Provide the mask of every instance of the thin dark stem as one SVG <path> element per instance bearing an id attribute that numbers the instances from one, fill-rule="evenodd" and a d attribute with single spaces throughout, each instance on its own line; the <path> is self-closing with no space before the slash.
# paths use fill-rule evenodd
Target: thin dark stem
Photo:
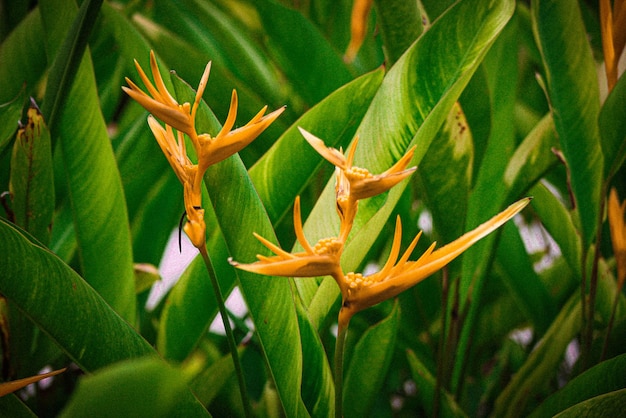
<path id="1" fill-rule="evenodd" d="M 589 296 L 586 322 L 585 324 L 586 328 L 584 332 L 584 348 L 583 367 L 581 371 L 586 370 L 590 365 L 590 356 L 593 337 L 594 313 L 597 293 L 598 275 L 598 268 L 600 253 L 600 245 L 602 237 L 602 224 L 605 202 L 604 197 L 600 201 L 600 207 L 597 224 L 596 243 L 592 264 L 592 268 L 590 276 Z M 603 188 L 601 196 L 606 196 L 605 188 Z M 586 266 L 582 266 L 586 269 Z"/>
<path id="2" fill-rule="evenodd" d="M 237 346 L 234 337 L 230 324 L 222 293 L 211 261 L 207 251 L 206 244 L 199 249 L 205 263 L 210 279 L 216 298 L 220 314 L 224 327 L 229 348 L 232 358 L 236 375 L 238 380 L 239 387 L 245 415 L 248 418 L 252 418 L 251 406 L 247 391 L 246 384 L 237 350 Z"/>
<path id="3" fill-rule="evenodd" d="M 344 346 L 347 332 L 348 324 L 341 321 L 339 321 L 334 356 L 334 368 L 335 400 L 335 418 L 342 418 L 343 414 L 343 370 Z"/>
<path id="4" fill-rule="evenodd" d="M 621 287 L 618 287 L 616 291 L 615 297 L 613 303 L 611 315 L 609 321 L 606 332 L 601 356 L 600 361 L 604 361 L 608 347 L 609 340 L 612 330 L 614 322 L 616 311 L 617 306 L 620 299 L 621 291 Z"/>
<path id="5" fill-rule="evenodd" d="M 437 369 L 434 398 L 433 401 L 433 417 L 436 418 L 439 416 L 440 402 L 440 393 L 443 386 L 442 381 L 444 377 L 445 364 L 447 360 L 446 339 L 446 329 L 451 330 L 447 326 L 448 314 L 449 285 L 448 274 L 448 269 L 443 269 L 442 286 L 442 316 L 441 320 L 442 326 L 438 344 Z"/>

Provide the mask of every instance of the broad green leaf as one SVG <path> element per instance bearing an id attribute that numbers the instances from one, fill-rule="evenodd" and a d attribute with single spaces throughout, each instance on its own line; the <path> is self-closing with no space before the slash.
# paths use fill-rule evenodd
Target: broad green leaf
<path id="1" fill-rule="evenodd" d="M 430 210 L 438 241 L 450 242 L 462 235 L 466 213 L 468 197 L 472 181 L 473 151 L 472 136 L 462 109 L 459 105 L 455 104 L 448 116 L 444 125 L 430 146 L 414 176 L 421 186 L 419 197 L 424 200 Z"/>
<path id="2" fill-rule="evenodd" d="M 231 380 L 235 380 L 234 367 L 232 357 L 229 352 L 215 361 L 208 367 L 196 375 L 190 382 L 190 387 L 200 402 L 204 405 L 209 405 L 224 388 L 227 383 Z M 244 350 L 240 349 L 237 354 L 241 357 Z"/>
<path id="3" fill-rule="evenodd" d="M 261 276 L 243 271 L 237 271 L 241 291 L 255 325 L 256 331 L 284 410 L 288 417 L 309 416 L 300 396 L 300 389 L 302 374 L 302 350 L 290 279 Z M 246 262 L 255 258 L 256 254 L 267 254 L 267 249 L 253 237 L 251 233 L 256 232 L 269 239 L 274 239 L 272 226 L 245 168 L 237 154 L 207 169 L 204 178 L 205 184 L 221 231 L 224 237 L 230 256 L 237 261 Z M 220 127 L 210 109 L 203 104 L 198 111 L 196 125 L 199 132 L 207 132 L 215 135 Z M 192 100 L 195 94 L 187 85 L 175 84 L 177 97 L 182 98 L 182 102 Z M 241 214 L 235 223 L 232 219 L 235 213 Z M 231 267 L 231 275 L 236 273 Z"/>
<path id="4" fill-rule="evenodd" d="M 516 94 L 518 43 L 516 30 L 517 26 L 517 19 L 514 15 L 485 58 L 484 64 L 492 109 L 490 134 L 479 170 L 475 175 L 476 181 L 469 199 L 465 226 L 465 230 L 470 230 L 483 222 L 486 213 L 497 213 L 513 201 L 515 197 L 508 196 L 507 185 L 502 181 L 507 165 L 515 150 L 514 113 L 514 99 Z M 470 289 L 472 302 L 464 324 L 458 346 L 451 390 L 455 391 L 466 361 L 465 357 L 470 351 L 467 346 L 473 333 L 478 316 L 478 311 L 482 305 L 481 300 L 488 266 L 497 238 L 497 234 L 492 234 L 479 242 L 466 251 L 462 260 L 462 271 L 459 284 L 460 309 L 465 311 Z"/>
<path id="5" fill-rule="evenodd" d="M 326 356 L 326 352 L 316 328 L 308 318 L 306 310 L 299 298 L 295 298 L 295 302 L 299 321 L 299 327 L 302 341 L 303 357 L 303 368 L 302 393 L 303 401 L 312 417 L 330 417 L 334 416 L 335 404 L 335 391 L 332 373 Z"/>
<path id="6" fill-rule="evenodd" d="M 79 417 L 135 417 L 210 416 L 207 412 L 200 408 L 194 398 L 189 398 L 189 402 L 195 402 L 196 404 L 182 404 L 180 400 L 187 392 L 187 379 L 181 370 L 168 365 L 156 357 L 144 357 L 139 359 L 129 360 L 113 364 L 92 375 L 83 377 L 66 406 L 59 416 L 64 418 Z"/>
<path id="7" fill-rule="evenodd" d="M 626 387 L 626 354 L 621 355 L 605 361 L 589 369 L 572 380 L 560 390 L 552 395 L 541 404 L 530 416 L 534 418 L 546 416 L 554 416 L 558 413 L 567 409 L 588 399 L 594 398 L 603 394 L 620 390 Z"/>
<path id="8" fill-rule="evenodd" d="M 381 33 L 381 37 L 383 41 L 383 49 L 385 53 L 386 65 L 392 66 L 416 39 L 421 35 L 428 20 L 428 16 L 422 16 L 418 2 L 408 2 L 401 0 L 390 0 L 376 4 L 377 23 L 378 29 Z"/>
<path id="9" fill-rule="evenodd" d="M 548 95 L 561 148 L 567 162 L 573 195 L 577 206 L 576 210 L 580 220 L 583 246 L 586 250 L 595 238 L 599 212 L 603 165 L 603 157 L 600 145 L 598 118 L 600 109 L 599 90 L 595 66 L 578 3 L 566 0 L 550 1 L 532 0 L 531 7 L 535 37 L 542 56 L 547 84 Z"/>
<path id="10" fill-rule="evenodd" d="M 376 71 L 358 78 L 338 89 L 308 111 L 280 136 L 273 146 L 250 170 L 250 176 L 273 224 L 279 222 L 286 214 L 293 203 L 295 198 L 315 175 L 326 161 L 307 143 L 297 128 L 301 127 L 309 131 L 315 131 L 315 135 L 323 139 L 326 145 L 338 149 L 347 145 L 353 138 L 356 128 L 382 81 L 382 71 Z"/>
<path id="11" fill-rule="evenodd" d="M 556 165 L 558 161 L 552 150 L 556 145 L 557 140 L 552 117 L 548 114 L 541 119 L 517 148 L 509 160 L 503 176 L 503 182 L 509 194 L 509 198 L 513 199 L 526 192 L 551 168 Z"/>
<path id="12" fill-rule="evenodd" d="M 285 100 L 285 91 L 280 84 L 276 71 L 271 65 L 268 56 L 236 20 L 211 3 L 195 0 L 186 0 L 182 2 L 161 2 L 156 5 L 165 12 L 159 15 L 159 21 L 169 22 L 175 25 L 178 34 L 191 42 L 209 55 L 214 63 L 227 69 L 242 82 L 254 89 L 259 96 L 267 100 L 274 106 L 280 106 Z"/>
<path id="13" fill-rule="evenodd" d="M 39 110 L 33 106 L 28 111 L 28 120 L 24 128 L 19 130 L 13 148 L 11 163 L 10 189 L 15 223 L 28 231 L 40 241 L 46 245 L 49 243 L 52 220 L 55 204 L 55 198 L 51 143 L 49 130 Z"/>
<path id="14" fill-rule="evenodd" d="M 345 372 L 345 378 L 343 395 L 344 415 L 350 417 L 360 417 L 367 416 L 376 399 L 379 395 L 395 349 L 397 333 L 400 319 L 400 312 L 399 305 L 396 301 L 390 314 L 383 320 L 367 329 L 356 345 L 350 360 L 350 364 Z"/>
<path id="15" fill-rule="evenodd" d="M 18 122 L 21 116 L 24 99 L 23 94 L 21 93 L 6 103 L 0 104 L 0 154 L 10 142 L 18 128 Z"/>
<path id="16" fill-rule="evenodd" d="M 626 154 L 626 77 L 621 77 L 605 101 L 600 112 L 598 123 L 602 140 L 601 144 L 605 163 L 604 166 L 604 175 L 606 179 L 612 177 L 615 173 L 623 164 Z"/>
<path id="17" fill-rule="evenodd" d="M 112 363 L 131 358 L 156 354 L 153 348 L 126 322 L 120 318 L 94 289 L 57 257 L 25 232 L 17 229 L 0 218 L 0 263 L 3 267 L 3 273 L 0 277 L 0 292 L 26 315 L 44 332 L 84 371 L 93 372 Z M 187 390 L 179 400 L 184 411 L 195 414 L 204 411 Z"/>
<path id="18" fill-rule="evenodd" d="M 133 330 L 131 326 L 119 317 L 101 297 L 77 274 L 56 256 L 24 233 L 0 219 L 0 263 L 3 267 L 3 274 L 0 280 L 0 291 L 48 335 L 85 371 L 93 371 L 113 362 L 135 356 L 149 354 L 154 352 L 147 342 Z"/>
<path id="19" fill-rule="evenodd" d="M 462 1 L 457 3 L 429 28 L 389 71 L 376 95 L 357 132 L 360 138 L 355 158 L 355 165 L 366 168 L 373 173 L 380 173 L 390 167 L 413 144 L 418 145 L 412 164 L 418 164 L 458 98 L 487 51 L 513 13 L 513 2 L 482 2 Z M 388 195 L 360 202 L 359 211 L 349 243 L 344 253 L 344 267 L 347 271 L 357 268 L 391 214 L 407 183 L 391 189 Z M 305 232 L 310 241 L 336 235 L 338 230 L 338 221 L 334 213 L 334 178 L 327 186 L 306 223 Z M 320 323 L 336 299 L 339 292 L 335 283 L 326 278 L 308 308 L 311 319 L 314 323 Z M 428 53 L 437 50 L 438 54 Z"/>
<path id="20" fill-rule="evenodd" d="M 46 3 L 43 9 L 42 20 L 47 35 L 49 39 L 46 45 L 48 57 L 51 64 L 48 76 L 46 91 L 42 109 L 42 113 L 53 130 L 57 128 L 57 120 L 66 102 L 68 95 L 62 92 L 70 90 L 82 62 L 82 57 L 87 47 L 88 40 L 103 0 L 86 0 L 76 12 L 74 3 L 66 3 L 65 10 L 59 8 L 54 11 L 68 14 L 64 17 L 67 23 L 71 22 L 71 26 L 59 24 L 51 21 L 51 11 Z"/>
<path id="21" fill-rule="evenodd" d="M 16 97 L 23 88 L 28 96 L 33 93 L 36 84 L 44 74 L 47 63 L 44 39 L 44 36 L 39 8 L 34 8 L 4 40 L 0 45 L 0 103 L 7 103 Z"/>
<path id="22" fill-rule="evenodd" d="M 524 244 L 514 223 L 510 223 L 502 227 L 502 240 L 497 249 L 496 255 L 500 266 L 506 273 L 503 277 L 504 283 L 510 291 L 512 297 L 518 307 L 531 322 L 534 330 L 538 335 L 542 335 L 549 326 L 557 313 L 557 305 L 535 271 L 528 255 L 525 250 Z"/>
<path id="23" fill-rule="evenodd" d="M 580 236 L 573 223 L 570 212 L 566 209 L 563 203 L 543 184 L 538 184 L 529 191 L 535 197 L 531 204 L 541 220 L 542 224 L 554 239 L 559 246 L 564 258 L 569 266 L 579 279 L 582 277 L 582 273 Z"/>
<path id="24" fill-rule="evenodd" d="M 267 36 L 266 40 L 269 51 L 294 87 L 295 92 L 301 95 L 308 105 L 312 106 L 338 88 L 351 80 L 351 76 L 339 55 L 328 43 L 310 21 L 296 11 L 270 0 L 263 0 L 255 2 L 264 29 Z"/>
<path id="25" fill-rule="evenodd" d="M 432 416 L 434 402 L 436 383 L 436 378 L 412 350 L 407 350 L 407 356 L 412 376 L 418 388 L 417 394 L 419 395 L 421 405 L 428 414 Z M 447 391 L 442 390 L 439 401 L 440 403 L 440 415 L 446 417 L 463 417 L 467 416 L 451 395 Z"/>
<path id="26" fill-rule="evenodd" d="M 54 143 L 54 136 L 59 136 L 71 198 L 75 229 L 78 243 L 82 276 L 125 318 L 132 321 L 135 315 L 134 279 L 132 265 L 132 253 L 125 200 L 117 166 L 101 113 L 89 54 L 85 54 L 70 90 L 58 92 L 67 96 L 64 107 L 60 110 L 58 122 L 50 127 Z M 76 12 L 75 5 L 70 0 L 42 3 L 42 18 L 46 30 L 49 55 L 54 57 Z M 66 63 L 57 61 L 55 67 Z M 49 84 L 48 88 L 56 87 Z"/>
<path id="27" fill-rule="evenodd" d="M 584 416 L 590 418 L 594 417 L 599 418 L 611 416 L 617 416 L 622 415 L 626 406 L 626 389 L 622 389 L 620 390 L 604 394 L 587 400 L 573 406 L 555 416 L 559 418 L 575 418 Z"/>
<path id="28" fill-rule="evenodd" d="M 18 396 L 11 394 L 11 395 L 0 397 L 0 416 L 16 418 L 36 418 L 37 416 L 20 400 Z"/>

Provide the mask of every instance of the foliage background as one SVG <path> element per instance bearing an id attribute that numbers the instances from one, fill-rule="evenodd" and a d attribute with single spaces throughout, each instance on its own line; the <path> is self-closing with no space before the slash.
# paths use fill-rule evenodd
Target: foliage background
<path id="1" fill-rule="evenodd" d="M 605 213 L 609 187 L 625 199 L 624 168 L 626 127 L 625 82 L 620 78 L 607 99 L 598 5 L 594 2 L 544 1 L 375 2 L 363 44 L 354 62 L 341 59 L 350 39 L 351 1 L 140 1 L 118 2 L 43 0 L 39 2 L 0 1 L 0 182 L 7 195 L 0 220 L 0 291 L 2 298 L 2 376 L 6 381 L 33 375 L 46 367 L 72 366 L 51 383 L 0 398 L 0 412 L 13 416 L 80 416 L 111 413 L 129 416 L 243 415 L 224 337 L 207 330 L 218 311 L 201 260 L 195 260 L 154 310 L 144 308 L 168 239 L 182 215 L 182 189 L 146 125 L 147 113 L 123 94 L 124 76 L 137 81 L 133 58 L 146 69 L 151 48 L 156 52 L 163 72 L 174 68 L 170 83 L 178 98 L 188 97 L 197 84 L 207 60 L 213 63 L 199 125 L 215 134 L 226 116 L 233 87 L 241 98 L 237 124 L 243 124 L 264 106 L 288 108 L 275 123 L 243 152 L 209 169 L 205 177 L 209 250 L 224 292 L 238 286 L 249 310 L 245 317 L 233 317 L 250 394 L 257 416 L 332 416 L 335 393 L 330 372 L 339 292 L 331 278 L 293 279 L 261 277 L 232 269 L 227 258 L 250 263 L 263 250 L 251 233 L 273 238 L 288 250 L 294 243 L 291 209 L 296 194 L 301 196 L 308 241 L 336 235 L 332 171 L 296 131 L 300 125 L 336 148 L 346 148 L 357 132 L 361 136 L 355 162 L 375 173 L 382 172 L 415 144 L 417 173 L 385 196 L 363 202 L 346 253 L 344 269 L 362 271 L 387 258 L 396 213 L 403 219 L 405 243 L 426 225 L 416 256 L 432 241 L 448 243 L 524 195 L 534 196 L 531 208 L 441 272 L 398 297 L 355 316 L 348 335 L 344 393 L 345 416 L 513 416 L 594 413 L 601 415 L 621 410 L 626 402 L 625 315 L 623 293 L 616 283 L 616 263 Z M 34 147 L 21 148 L 15 140 L 18 119 L 25 122 L 29 96 L 40 106 L 47 127 Z"/>

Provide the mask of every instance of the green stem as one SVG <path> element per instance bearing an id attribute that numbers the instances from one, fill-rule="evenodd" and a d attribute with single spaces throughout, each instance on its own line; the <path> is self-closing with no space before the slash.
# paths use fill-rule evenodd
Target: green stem
<path id="1" fill-rule="evenodd" d="M 233 333 L 231 328 L 222 293 L 211 261 L 207 251 L 206 244 L 199 249 L 205 263 L 216 298 L 220 314 L 224 327 L 229 348 L 232 358 L 236 375 L 238 380 L 241 397 L 245 415 L 248 418 L 252 417 L 251 406 L 247 391 L 245 379 L 242 370 Z"/>
<path id="2" fill-rule="evenodd" d="M 343 321 L 339 321 L 334 356 L 334 368 L 335 400 L 335 418 L 342 418 L 343 414 L 343 368 L 344 346 L 348 327 L 348 323 L 343 324 Z"/>

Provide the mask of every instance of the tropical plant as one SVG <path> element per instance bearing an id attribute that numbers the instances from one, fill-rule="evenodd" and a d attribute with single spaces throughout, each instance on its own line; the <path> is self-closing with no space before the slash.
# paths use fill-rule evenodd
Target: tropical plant
<path id="1" fill-rule="evenodd" d="M 619 64 L 626 41 L 626 5 L 623 1 L 401 0 L 210 0 L 154 1 L 50 0 L 27 2 L 0 0 L 0 178 L 2 193 L 0 218 L 0 416 L 54 416 L 305 416 L 566 416 L 619 414 L 626 403 L 626 316 L 623 286 L 626 276 L 626 85 Z M 188 258 L 180 274 L 167 285 L 166 268 Z"/>

